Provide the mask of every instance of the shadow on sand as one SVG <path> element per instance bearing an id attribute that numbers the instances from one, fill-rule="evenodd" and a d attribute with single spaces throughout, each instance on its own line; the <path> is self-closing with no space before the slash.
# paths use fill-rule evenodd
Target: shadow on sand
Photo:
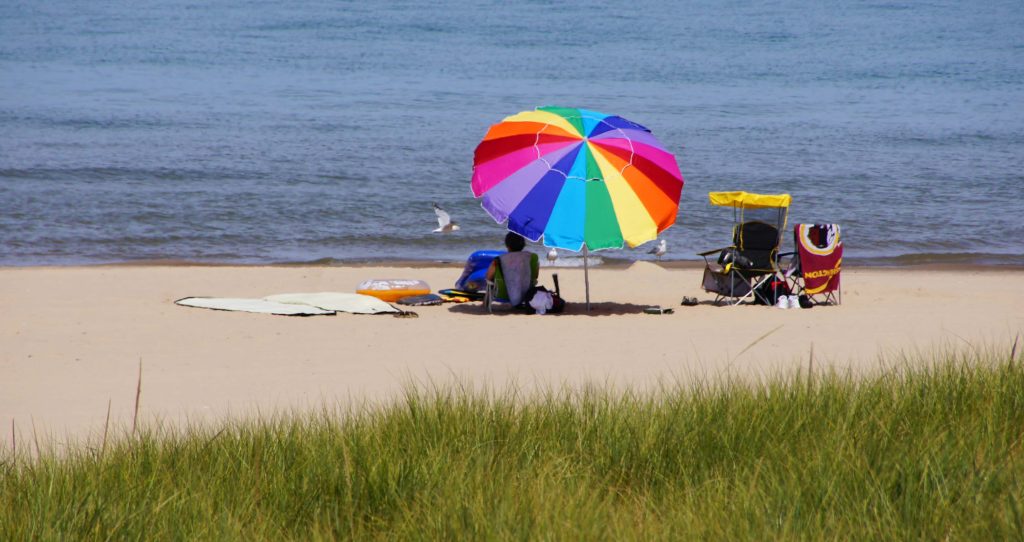
<path id="1" fill-rule="evenodd" d="M 636 314 L 642 314 L 644 309 L 650 306 L 629 303 L 607 302 L 591 302 L 591 311 L 587 312 L 585 303 L 579 302 L 567 302 L 563 313 L 554 316 L 587 316 L 591 317 Z M 488 313 L 482 302 L 469 302 L 450 306 L 448 310 L 453 313 L 500 317 L 505 316 L 522 316 L 528 314 L 522 311 L 513 311 L 506 306 L 496 306 L 493 313 Z"/>

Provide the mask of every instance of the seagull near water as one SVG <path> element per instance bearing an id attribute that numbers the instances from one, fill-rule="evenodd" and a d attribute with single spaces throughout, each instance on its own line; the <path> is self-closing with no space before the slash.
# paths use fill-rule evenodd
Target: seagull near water
<path id="1" fill-rule="evenodd" d="M 547 254 L 547 260 L 552 263 L 556 261 L 558 257 L 558 254 L 556 249 L 555 248 L 551 248 L 549 252 Z"/>
<path id="2" fill-rule="evenodd" d="M 435 203 L 433 205 L 434 212 L 437 216 L 439 227 L 432 232 L 437 233 L 449 233 L 460 230 L 460 227 L 456 222 L 452 221 L 449 214 Z"/>
<path id="3" fill-rule="evenodd" d="M 659 261 L 667 251 L 667 245 L 666 240 L 662 239 L 649 251 L 648 250 L 648 254 L 654 254 Z"/>

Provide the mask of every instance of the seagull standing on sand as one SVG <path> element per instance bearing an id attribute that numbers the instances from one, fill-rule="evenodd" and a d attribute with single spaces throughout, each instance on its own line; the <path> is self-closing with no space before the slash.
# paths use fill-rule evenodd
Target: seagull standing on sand
<path id="1" fill-rule="evenodd" d="M 433 208 L 437 216 L 439 227 L 432 232 L 437 233 L 451 233 L 460 229 L 459 225 L 451 220 L 450 215 L 435 203 L 434 202 Z"/>
<path id="2" fill-rule="evenodd" d="M 648 254 L 654 254 L 659 261 L 667 251 L 667 244 L 665 239 L 660 239 L 658 244 L 651 248 Z"/>
<path id="3" fill-rule="evenodd" d="M 547 260 L 552 263 L 556 261 L 558 257 L 558 254 L 556 249 L 555 248 L 551 248 L 549 252 L 547 254 Z"/>

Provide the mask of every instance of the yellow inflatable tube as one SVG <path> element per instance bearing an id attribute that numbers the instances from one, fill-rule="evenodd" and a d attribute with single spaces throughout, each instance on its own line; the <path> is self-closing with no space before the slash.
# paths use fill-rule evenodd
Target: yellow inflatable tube
<path id="1" fill-rule="evenodd" d="M 394 302 L 405 297 L 412 296 L 430 294 L 431 290 L 428 284 L 422 280 L 406 279 L 371 279 L 363 282 L 356 288 L 356 293 L 375 297 L 386 302 Z"/>

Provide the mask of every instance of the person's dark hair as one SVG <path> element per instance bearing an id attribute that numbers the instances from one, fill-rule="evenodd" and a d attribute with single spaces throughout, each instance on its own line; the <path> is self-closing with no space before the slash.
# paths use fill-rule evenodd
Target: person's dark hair
<path id="1" fill-rule="evenodd" d="M 514 232 L 509 232 L 505 238 L 505 245 L 510 252 L 515 252 L 522 251 L 525 247 L 525 238 Z"/>

